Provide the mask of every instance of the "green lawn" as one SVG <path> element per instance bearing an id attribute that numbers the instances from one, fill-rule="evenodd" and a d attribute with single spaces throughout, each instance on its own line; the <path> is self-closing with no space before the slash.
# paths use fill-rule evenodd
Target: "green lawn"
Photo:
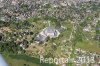
<path id="1" fill-rule="evenodd" d="M 9 56 L 5 55 L 4 54 L 4 59 L 5 57 L 6 61 L 9 65 L 10 66 L 24 66 L 24 64 L 26 64 L 30 66 L 57 66 L 53 64 L 41 63 L 40 64 L 40 60 L 37 58 L 32 57 L 25 55 L 7 55 Z"/>
<path id="2" fill-rule="evenodd" d="M 99 45 L 91 41 L 87 41 L 85 40 L 82 42 L 78 42 L 76 45 L 77 48 L 80 48 L 84 50 L 89 51 L 95 52 L 100 54 L 100 50 Z"/>

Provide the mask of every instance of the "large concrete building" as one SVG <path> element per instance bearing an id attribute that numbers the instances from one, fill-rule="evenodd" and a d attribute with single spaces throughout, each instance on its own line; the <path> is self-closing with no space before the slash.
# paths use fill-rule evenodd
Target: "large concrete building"
<path id="1" fill-rule="evenodd" d="M 47 37 L 54 38 L 58 37 L 60 34 L 60 32 L 56 29 L 53 27 L 49 26 L 49 27 L 44 28 L 36 37 L 35 39 L 39 41 L 44 42 L 46 41 Z"/>

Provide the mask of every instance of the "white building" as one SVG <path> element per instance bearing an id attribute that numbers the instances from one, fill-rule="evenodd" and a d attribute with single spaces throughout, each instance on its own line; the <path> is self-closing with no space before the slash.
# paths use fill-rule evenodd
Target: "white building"
<path id="1" fill-rule="evenodd" d="M 60 34 L 60 32 L 52 27 L 48 27 L 46 28 L 45 28 L 43 32 L 45 36 L 47 36 L 51 38 L 55 38 L 59 36 Z"/>
<path id="2" fill-rule="evenodd" d="M 50 26 L 45 28 L 36 36 L 36 40 L 44 42 L 45 40 L 46 42 L 47 37 L 54 38 L 58 37 L 60 34 L 60 32 L 56 29 L 52 27 L 50 27 Z"/>

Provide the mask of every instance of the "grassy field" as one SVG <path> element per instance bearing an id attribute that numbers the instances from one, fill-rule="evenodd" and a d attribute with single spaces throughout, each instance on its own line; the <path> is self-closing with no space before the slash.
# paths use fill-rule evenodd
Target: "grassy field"
<path id="1" fill-rule="evenodd" d="M 29 66 L 57 66 L 53 64 L 41 63 L 40 64 L 40 60 L 37 58 L 30 57 L 26 55 L 8 55 L 10 56 L 4 55 L 5 60 L 6 58 L 6 62 L 7 62 L 9 66 L 24 66 L 24 64 L 28 65 Z"/>
<path id="2" fill-rule="evenodd" d="M 90 52 L 94 52 L 95 54 L 95 52 L 99 54 L 100 54 L 100 50 L 99 45 L 91 41 L 86 41 L 86 40 L 82 42 L 78 42 L 76 45 L 77 48 L 81 48 L 82 49 Z"/>

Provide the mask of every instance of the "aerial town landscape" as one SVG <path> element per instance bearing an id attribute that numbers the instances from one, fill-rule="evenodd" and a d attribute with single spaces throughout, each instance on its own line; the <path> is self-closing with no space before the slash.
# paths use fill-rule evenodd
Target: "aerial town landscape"
<path id="1" fill-rule="evenodd" d="M 2 56 L 5 60 L 7 64 L 8 65 L 0 65 L 1 66 L 48 66 L 100 66 L 100 0 L 0 0 L 0 60 Z M 59 62 L 61 61 L 61 57 L 62 58 L 64 62 Z M 51 62 L 51 57 L 54 62 Z M 60 61 L 57 60 L 60 59 Z M 0 61 L 1 63 L 1 59 Z M 65 61 L 66 59 L 66 63 Z"/>

